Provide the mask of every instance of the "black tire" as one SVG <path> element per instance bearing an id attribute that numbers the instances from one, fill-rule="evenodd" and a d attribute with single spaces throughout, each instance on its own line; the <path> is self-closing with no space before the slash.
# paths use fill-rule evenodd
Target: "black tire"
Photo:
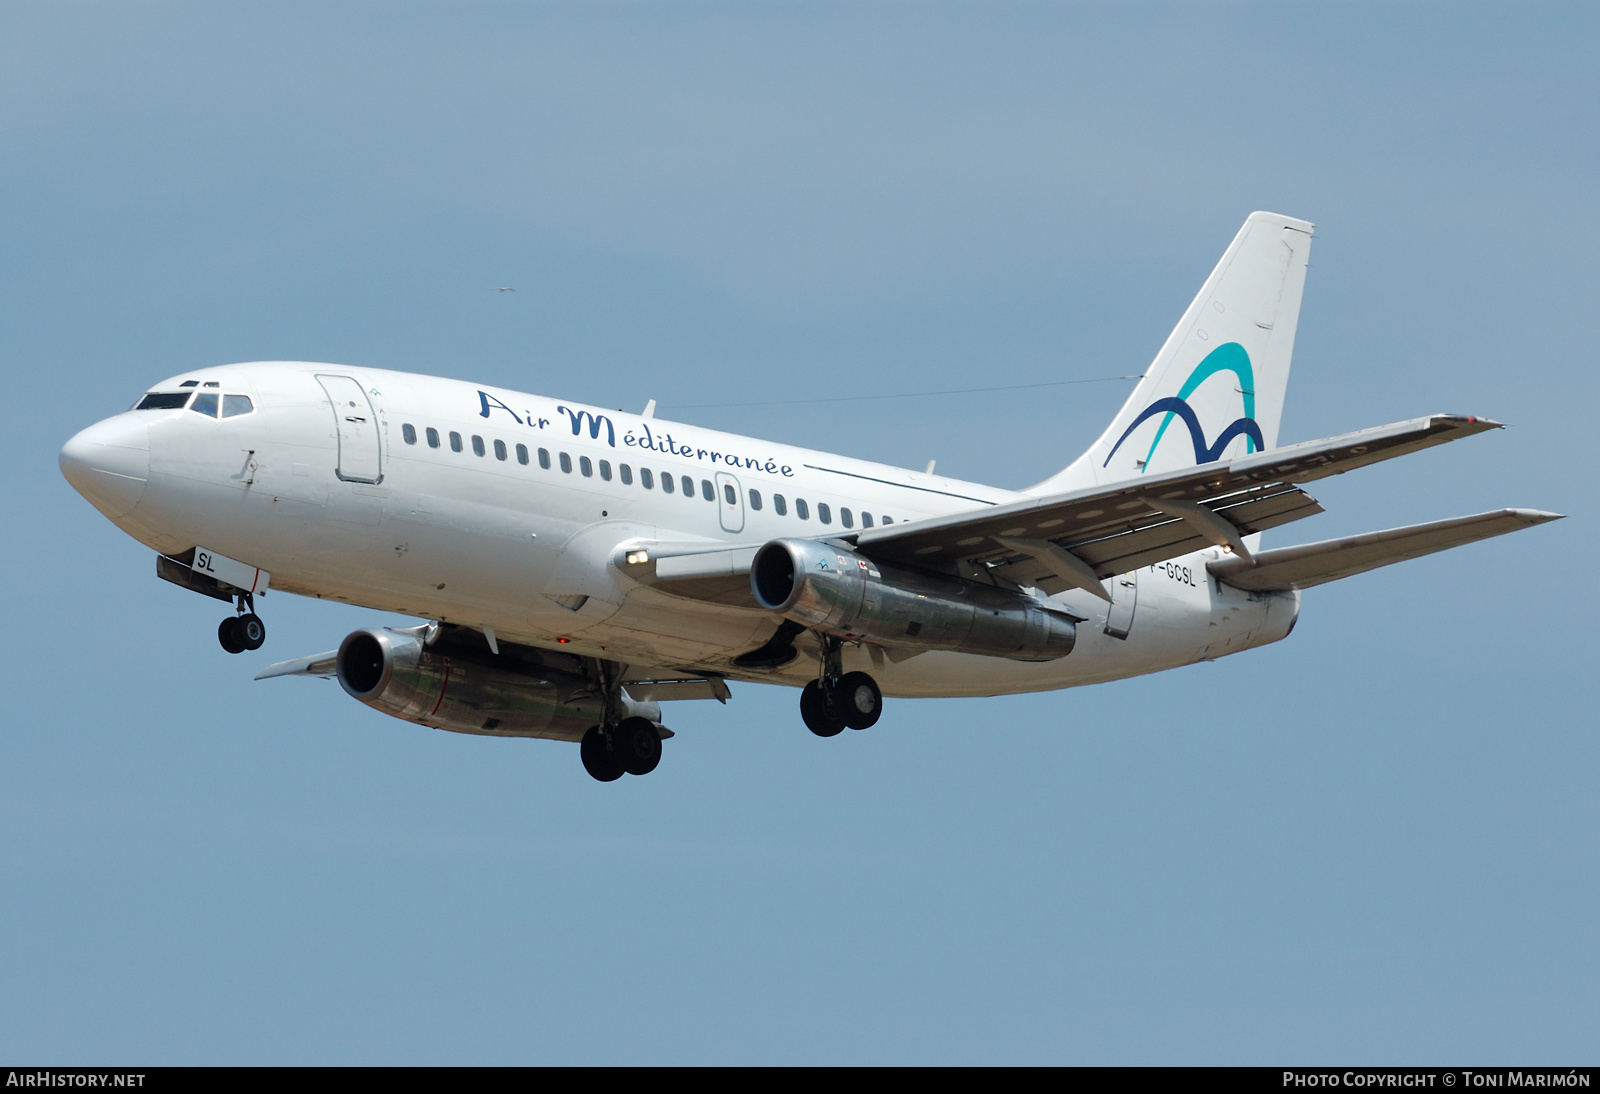
<path id="1" fill-rule="evenodd" d="M 265 643 L 266 631 L 263 621 L 256 614 L 250 613 L 238 618 L 242 635 L 243 649 L 253 651 L 259 649 Z"/>
<path id="2" fill-rule="evenodd" d="M 863 672 L 852 672 L 844 675 L 837 684 L 835 694 L 836 706 L 850 729 L 861 730 L 870 728 L 877 722 L 882 712 L 882 697 L 880 689 L 871 676 Z"/>
<path id="3" fill-rule="evenodd" d="M 803 721 L 813 733 L 821 737 L 832 737 L 842 732 L 847 725 L 832 694 L 824 689 L 817 681 L 813 680 L 804 687 L 800 700 L 800 708 Z"/>
<path id="4" fill-rule="evenodd" d="M 616 761 L 608 748 L 606 738 L 599 726 L 593 726 L 586 732 L 580 743 L 580 754 L 585 770 L 597 781 L 608 782 L 617 780 L 625 773 L 621 764 Z"/>
<path id="5" fill-rule="evenodd" d="M 223 649 L 230 654 L 237 654 L 242 652 L 246 649 L 243 627 L 239 617 L 231 616 L 225 618 L 218 626 L 218 640 Z"/>
<path id="6" fill-rule="evenodd" d="M 661 760 L 662 744 L 660 736 L 654 723 L 644 717 L 632 717 L 624 720 L 612 731 L 616 758 L 627 772 L 634 775 L 645 775 L 654 770 Z"/>

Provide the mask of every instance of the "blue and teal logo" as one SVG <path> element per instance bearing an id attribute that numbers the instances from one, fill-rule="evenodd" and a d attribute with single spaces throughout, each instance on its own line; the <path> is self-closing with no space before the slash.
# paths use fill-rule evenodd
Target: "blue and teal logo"
<path id="1" fill-rule="evenodd" d="M 1197 465 L 1217 461 L 1231 441 L 1242 435 L 1247 438 L 1247 452 L 1257 452 L 1265 447 L 1262 432 L 1254 418 L 1255 406 L 1253 371 L 1247 351 L 1237 342 L 1229 342 L 1217 347 L 1198 364 L 1175 397 L 1164 397 L 1151 403 L 1130 425 L 1108 455 L 1103 466 L 1107 466 L 1121 445 L 1138 426 L 1155 415 L 1165 413 L 1145 459 L 1141 463 L 1141 475 L 1148 466 L 1157 448 L 1174 418 L 1180 418 L 1188 427 Z M 1208 378 L 1223 371 L 1235 373 L 1242 391 L 1244 416 L 1232 422 L 1218 436 L 1214 443 L 1208 446 L 1197 414 L 1187 402 L 1188 397 Z"/>

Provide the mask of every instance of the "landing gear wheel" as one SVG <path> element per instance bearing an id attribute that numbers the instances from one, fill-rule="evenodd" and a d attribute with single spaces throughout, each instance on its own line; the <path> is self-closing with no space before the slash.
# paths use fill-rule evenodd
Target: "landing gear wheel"
<path id="1" fill-rule="evenodd" d="M 259 649 L 264 644 L 266 633 L 264 624 L 260 617 L 251 612 L 238 617 L 244 650 L 252 651 Z"/>
<path id="2" fill-rule="evenodd" d="M 836 707 L 850 729 L 861 730 L 869 728 L 877 722 L 882 712 L 882 700 L 881 691 L 871 676 L 863 672 L 853 672 L 843 675 L 836 686 L 835 695 Z"/>
<path id="3" fill-rule="evenodd" d="M 243 652 L 247 647 L 243 624 L 239 616 L 232 616 L 225 618 L 218 626 L 218 640 L 223 649 L 230 654 L 237 654 Z"/>
<path id="4" fill-rule="evenodd" d="M 582 738 L 580 746 L 580 754 L 584 768 L 595 779 L 602 782 L 616 781 L 625 773 L 623 767 L 613 757 L 607 746 L 606 738 L 600 726 L 594 726 L 589 729 Z"/>
<path id="5" fill-rule="evenodd" d="M 805 685 L 800 700 L 800 707 L 802 718 L 808 728 L 815 734 L 822 737 L 832 737 L 842 732 L 847 725 L 834 693 L 814 680 Z"/>
<path id="6" fill-rule="evenodd" d="M 622 721 L 612 732 L 615 758 L 628 773 L 635 775 L 645 775 L 654 770 L 660 761 L 662 753 L 662 741 L 654 723 L 644 717 L 630 717 Z"/>

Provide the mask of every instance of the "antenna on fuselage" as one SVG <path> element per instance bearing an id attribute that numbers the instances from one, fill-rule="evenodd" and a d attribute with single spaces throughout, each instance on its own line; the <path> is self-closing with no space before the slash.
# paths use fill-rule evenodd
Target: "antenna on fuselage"
<path id="1" fill-rule="evenodd" d="M 646 419 L 652 419 L 654 415 L 656 407 L 656 399 L 650 399 L 647 403 L 643 411 L 641 416 Z"/>
<path id="2" fill-rule="evenodd" d="M 928 462 L 924 473 L 929 475 L 933 474 L 936 464 L 936 458 Z"/>

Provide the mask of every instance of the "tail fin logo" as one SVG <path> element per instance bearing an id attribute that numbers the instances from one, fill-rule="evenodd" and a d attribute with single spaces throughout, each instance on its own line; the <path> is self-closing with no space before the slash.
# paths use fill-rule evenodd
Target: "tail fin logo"
<path id="1" fill-rule="evenodd" d="M 1186 380 L 1177 395 L 1157 399 L 1144 409 L 1128 427 L 1106 458 L 1103 466 L 1108 466 L 1111 458 L 1136 428 L 1154 415 L 1165 413 L 1145 459 L 1140 462 L 1141 475 L 1148 466 L 1174 417 L 1181 418 L 1189 430 L 1196 465 L 1217 461 L 1230 442 L 1242 435 L 1247 438 L 1247 452 L 1261 451 L 1265 446 L 1262 432 L 1255 418 L 1255 398 L 1253 372 L 1248 353 L 1239 343 L 1229 342 L 1217 347 L 1200 362 Z M 1244 415 L 1231 423 L 1220 433 L 1214 443 L 1208 445 L 1198 415 L 1186 400 L 1207 379 L 1223 370 L 1234 373 L 1238 379 L 1243 401 Z"/>

